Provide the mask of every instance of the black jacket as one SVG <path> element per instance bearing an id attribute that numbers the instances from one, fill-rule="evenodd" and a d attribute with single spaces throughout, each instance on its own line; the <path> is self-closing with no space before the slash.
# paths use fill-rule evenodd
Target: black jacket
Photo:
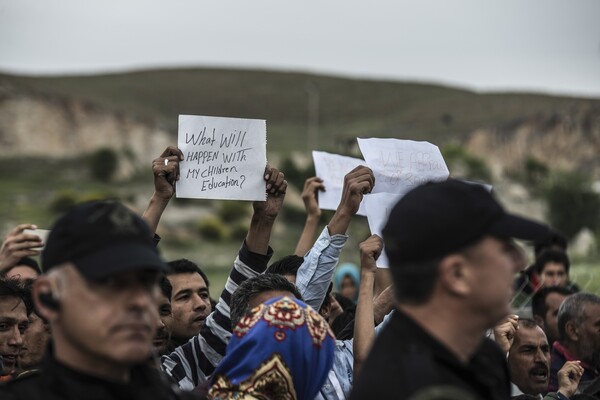
<path id="1" fill-rule="evenodd" d="M 126 384 L 111 382 L 76 371 L 60 363 L 51 355 L 52 351 L 49 349 L 40 369 L 23 375 L 0 386 L 0 399 L 5 400 L 134 400 L 189 400 L 198 398 L 189 393 L 181 393 L 172 387 L 165 377 L 161 376 L 161 372 L 142 364 L 132 369 L 131 381 Z"/>

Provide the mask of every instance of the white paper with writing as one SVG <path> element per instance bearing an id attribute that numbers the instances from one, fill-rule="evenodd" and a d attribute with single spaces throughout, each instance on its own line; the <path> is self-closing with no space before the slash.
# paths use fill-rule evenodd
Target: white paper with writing
<path id="1" fill-rule="evenodd" d="M 396 204 L 403 195 L 388 193 L 376 193 L 365 196 L 364 204 L 367 218 L 371 234 L 376 234 L 383 238 L 382 231 L 388 221 L 389 215 Z M 389 263 L 385 253 L 385 247 L 376 263 L 378 268 L 389 268 Z"/>
<path id="2" fill-rule="evenodd" d="M 318 151 L 312 152 L 316 175 L 323 180 L 323 184 L 325 188 L 325 192 L 319 192 L 318 196 L 319 208 L 327 210 L 336 210 L 341 200 L 345 175 L 358 166 L 362 165 L 366 165 L 365 161 L 356 158 Z M 365 199 L 358 210 L 357 215 L 366 215 L 363 204 Z"/>
<path id="3" fill-rule="evenodd" d="M 357 138 L 359 147 L 368 166 L 373 170 L 376 180 L 374 188 L 372 193 L 389 193 L 404 194 L 418 186 L 430 181 L 439 181 L 446 180 L 449 175 L 449 171 L 438 147 L 428 142 L 407 140 L 374 138 L 366 139 Z"/>
<path id="4" fill-rule="evenodd" d="M 222 199 L 259 201 L 266 199 L 266 184 L 263 176 L 266 164 L 266 120 L 261 120 L 185 115 L 179 115 L 178 146 L 183 153 L 184 159 L 180 164 L 180 179 L 176 185 L 176 193 L 178 198 Z"/>

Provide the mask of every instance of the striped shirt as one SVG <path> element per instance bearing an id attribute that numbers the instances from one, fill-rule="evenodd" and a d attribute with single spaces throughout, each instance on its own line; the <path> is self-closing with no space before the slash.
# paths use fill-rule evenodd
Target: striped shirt
<path id="1" fill-rule="evenodd" d="M 273 252 L 270 247 L 267 255 L 262 255 L 250 252 L 244 243 L 241 248 L 229 276 L 224 289 L 214 310 L 206 319 L 199 334 L 191 338 L 188 342 L 177 348 L 170 354 L 161 357 L 161 364 L 163 371 L 173 379 L 182 390 L 191 390 L 208 379 L 224 356 L 231 334 L 230 305 L 231 295 L 243 281 L 263 273 L 266 269 Z"/>

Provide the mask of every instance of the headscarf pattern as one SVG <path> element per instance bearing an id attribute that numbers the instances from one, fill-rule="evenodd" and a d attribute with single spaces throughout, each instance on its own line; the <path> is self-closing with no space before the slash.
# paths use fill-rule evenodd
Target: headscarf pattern
<path id="1" fill-rule="evenodd" d="M 253 399 L 312 400 L 321 388 L 333 363 L 334 337 L 325 320 L 309 306 L 295 298 L 285 297 L 277 297 L 258 306 L 246 314 L 236 326 L 228 346 L 226 355 L 213 374 L 213 383 L 209 392 L 209 399 Z"/>

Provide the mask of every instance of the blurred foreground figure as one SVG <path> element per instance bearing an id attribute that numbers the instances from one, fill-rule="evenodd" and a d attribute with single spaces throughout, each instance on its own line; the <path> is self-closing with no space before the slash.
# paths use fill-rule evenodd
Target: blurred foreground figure
<path id="1" fill-rule="evenodd" d="M 398 309 L 376 340 L 351 394 L 351 399 L 399 398 L 408 399 L 506 399 L 510 396 L 506 356 L 493 341 L 485 338 L 485 332 L 509 313 L 513 277 L 520 266 L 520 256 L 510 237 L 536 242 L 550 231 L 545 225 L 507 214 L 496 200 L 484 188 L 452 180 L 425 184 L 408 193 L 393 209 L 382 233 L 398 300 Z"/>
<path id="2" fill-rule="evenodd" d="M 310 400 L 314 399 L 325 380 L 333 362 L 334 338 L 325 320 L 314 310 L 299 300 L 285 296 L 271 299 L 248 312 L 235 327 L 224 358 L 215 371 L 212 387 L 209 392 L 209 399 L 287 399 Z"/>
<path id="3" fill-rule="evenodd" d="M 76 207 L 56 222 L 51 232 L 42 255 L 42 263 L 45 274 L 38 278 L 34 285 L 33 296 L 36 307 L 42 316 L 50 322 L 52 330 L 52 340 L 39 370 L 25 375 L 0 387 L 0 399 L 175 399 L 183 397 L 172 389 L 160 372 L 146 365 L 151 353 L 153 339 L 158 318 L 157 303 L 159 273 L 169 272 L 168 268 L 159 257 L 146 224 L 118 202 L 104 201 L 87 203 Z"/>

